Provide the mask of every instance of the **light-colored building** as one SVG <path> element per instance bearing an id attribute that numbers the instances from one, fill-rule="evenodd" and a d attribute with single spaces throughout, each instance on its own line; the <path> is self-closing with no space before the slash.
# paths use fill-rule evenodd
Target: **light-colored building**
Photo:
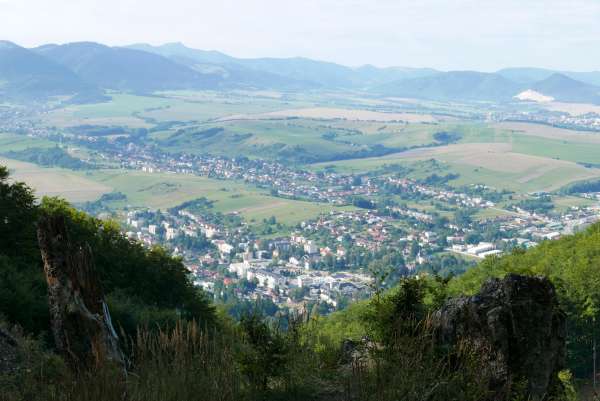
<path id="1" fill-rule="evenodd" d="M 477 246 L 468 247 L 467 252 L 470 254 L 474 255 L 478 255 L 484 252 L 490 251 L 494 249 L 494 245 L 492 243 L 484 242 L 480 242 Z"/>
<path id="2" fill-rule="evenodd" d="M 217 241 L 213 241 L 213 243 L 218 249 L 222 254 L 229 254 L 233 251 L 234 247 L 231 245 L 222 240 L 215 240 Z"/>
<path id="3" fill-rule="evenodd" d="M 170 227 L 166 229 L 166 240 L 169 241 L 175 239 L 178 235 L 178 230 L 172 227 Z"/>
<path id="4" fill-rule="evenodd" d="M 315 242 L 313 241 L 307 241 L 304 245 L 304 250 L 306 253 L 311 255 L 319 253 L 319 249 Z"/>

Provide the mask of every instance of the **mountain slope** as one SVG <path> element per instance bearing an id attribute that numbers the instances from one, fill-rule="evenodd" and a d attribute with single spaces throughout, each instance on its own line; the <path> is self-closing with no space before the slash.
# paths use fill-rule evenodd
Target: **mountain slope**
<path id="1" fill-rule="evenodd" d="M 512 81 L 519 83 L 528 84 L 532 84 L 539 81 L 546 79 L 557 72 L 556 71 L 540 68 L 520 67 L 515 68 L 509 68 L 501 69 L 495 73 L 498 74 Z"/>
<path id="2" fill-rule="evenodd" d="M 431 76 L 439 73 L 439 71 L 429 68 L 390 67 L 384 68 L 380 68 L 370 65 L 364 65 L 353 70 L 359 77 L 363 85 L 369 87 L 402 80 L 426 77 L 427 76 Z"/>
<path id="3" fill-rule="evenodd" d="M 134 45 L 124 46 L 127 48 L 149 52 L 170 58 L 179 58 L 192 60 L 198 63 L 215 64 L 220 64 L 237 63 L 236 59 L 223 53 L 216 51 L 208 51 L 189 48 L 181 43 L 169 43 L 158 46 L 154 46 L 144 43 L 132 44 Z"/>
<path id="4" fill-rule="evenodd" d="M 189 48 L 180 43 L 170 43 L 158 46 L 153 46 L 141 43 L 127 46 L 129 48 L 148 52 L 166 57 L 175 62 L 202 73 L 211 73 L 219 76 L 222 81 L 220 85 L 226 88 L 248 88 L 288 90 L 293 89 L 311 89 L 319 86 L 312 82 L 302 81 L 267 71 L 263 71 L 244 65 L 244 60 L 232 57 L 217 51 L 207 51 Z"/>
<path id="5" fill-rule="evenodd" d="M 581 72 L 567 71 L 558 71 L 540 68 L 518 67 L 520 68 L 507 68 L 497 71 L 497 73 L 513 81 L 526 84 L 532 84 L 546 79 L 557 73 L 562 74 L 572 79 L 591 85 L 600 86 L 600 71 Z"/>
<path id="6" fill-rule="evenodd" d="M 83 92 L 98 92 L 95 87 L 87 83 L 69 69 L 36 53 L 10 42 L 2 41 L 0 45 L 0 94 L 13 98 L 38 98 L 57 95 L 70 95 Z"/>
<path id="7" fill-rule="evenodd" d="M 255 78 L 259 72 L 266 74 L 272 78 L 276 76 L 290 80 L 297 83 L 303 83 L 307 86 L 313 87 L 318 86 L 350 86 L 354 83 L 350 77 L 354 74 L 352 69 L 332 63 L 328 63 L 301 58 L 291 58 L 287 59 L 273 58 L 239 59 L 214 51 L 207 51 L 189 48 L 180 43 L 172 43 L 159 46 L 152 46 L 145 44 L 138 44 L 127 47 L 162 55 L 185 65 L 198 67 L 204 65 L 220 66 L 228 73 L 234 71 L 237 78 L 242 80 L 241 84 L 246 84 L 250 82 L 243 82 L 245 72 L 249 78 Z"/>
<path id="8" fill-rule="evenodd" d="M 104 88 L 145 92 L 170 89 L 200 89 L 216 87 L 220 79 L 217 74 L 203 74 L 161 56 L 144 51 L 114 47 L 110 47 L 95 43 L 87 42 L 80 42 L 61 45 L 49 45 L 36 48 L 36 52 L 70 69 L 84 79 Z"/>
<path id="9" fill-rule="evenodd" d="M 507 79 L 500 75 L 470 71 L 452 71 L 454 72 L 440 73 L 430 76 L 398 81 L 389 84 L 379 86 L 374 90 L 385 95 L 406 97 L 421 98 L 436 100 L 458 100 L 481 101 L 502 101 L 509 100 L 522 89 L 522 85 Z"/>
<path id="10" fill-rule="evenodd" d="M 587 84 L 570 78 L 565 75 L 556 73 L 544 80 L 534 84 L 531 89 L 546 96 L 550 96 L 558 101 L 567 102 L 589 103 L 600 104 L 600 87 Z"/>
<path id="11" fill-rule="evenodd" d="M 388 82 L 431 75 L 438 71 L 425 68 L 405 68 L 401 67 L 379 68 L 370 65 L 366 65 L 358 68 L 352 68 L 337 64 L 304 58 L 263 58 L 245 59 L 232 57 L 217 51 L 208 51 L 189 48 L 180 43 L 170 43 L 159 46 L 153 46 L 146 44 L 135 44 L 127 47 L 160 55 L 199 71 L 218 71 L 230 85 L 310 89 L 319 87 L 336 88 L 355 88 L 366 87 Z"/>
<path id="12" fill-rule="evenodd" d="M 287 78 L 297 82 L 303 82 L 308 85 L 348 87 L 354 84 L 353 80 L 354 72 L 351 68 L 332 63 L 317 61 L 304 58 L 265 58 L 245 59 L 235 58 L 216 51 L 207 51 L 189 48 L 180 43 L 170 43 L 159 46 L 152 46 L 145 44 L 137 44 L 128 47 L 158 54 L 187 64 L 191 61 L 197 64 L 208 64 L 224 66 L 228 66 L 227 71 L 235 64 L 238 73 L 243 70 L 252 69 L 254 73 L 258 71 Z"/>

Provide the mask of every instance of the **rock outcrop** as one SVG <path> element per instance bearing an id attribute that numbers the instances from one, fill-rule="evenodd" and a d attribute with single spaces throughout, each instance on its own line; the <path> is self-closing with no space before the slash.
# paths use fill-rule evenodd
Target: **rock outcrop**
<path id="1" fill-rule="evenodd" d="M 484 284 L 479 294 L 474 296 L 451 299 L 433 316 L 433 324 L 440 342 L 453 345 L 462 340 L 479 350 L 488 363 L 489 371 L 481 373 L 489 377 L 490 400 L 502 400 L 510 397 L 510 388 L 519 385 L 525 386 L 530 400 L 546 400 L 561 391 L 562 387 L 558 379 L 558 372 L 564 368 L 566 329 L 564 316 L 559 307 L 554 287 L 547 278 L 509 275 L 502 279 L 493 279 Z"/>
<path id="2" fill-rule="evenodd" d="M 108 309 L 101 286 L 93 265 L 93 261 L 89 247 L 74 246 L 68 235 L 65 217 L 58 214 L 41 217 L 38 227 L 38 237 L 48 288 L 52 327 L 56 348 L 67 360 L 73 366 L 78 368 L 84 366 L 91 367 L 109 361 L 125 367 L 124 358 L 119 346 L 118 337 L 113 327 Z"/>

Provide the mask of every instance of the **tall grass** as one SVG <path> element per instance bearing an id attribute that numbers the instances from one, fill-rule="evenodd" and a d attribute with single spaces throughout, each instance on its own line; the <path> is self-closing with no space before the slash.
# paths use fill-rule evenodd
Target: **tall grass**
<path id="1" fill-rule="evenodd" d="M 55 356 L 45 353 L 30 340 L 23 341 L 22 358 L 23 369 L 18 373 L 2 379 L 9 391 L 0 392 L 0 400 L 13 401 L 29 400 L 68 401 L 177 401 L 225 401 L 242 399 L 242 377 L 236 368 L 230 339 L 213 333 L 206 333 L 194 323 L 178 323 L 172 330 L 140 330 L 136 338 L 129 341 L 127 345 L 132 366 L 126 375 L 119 367 L 109 365 L 99 366 L 91 371 L 74 371 L 69 369 Z"/>
<path id="2" fill-rule="evenodd" d="M 305 321 L 298 319 L 289 323 L 285 331 L 272 329 L 267 342 L 278 341 L 285 346 L 285 353 L 280 346 L 276 371 L 267 369 L 263 387 L 252 382 L 254 376 L 245 374 L 243 366 L 256 351 L 269 352 L 269 344 L 257 348 L 237 329 L 227 333 L 203 331 L 196 323 L 180 323 L 168 330 L 140 329 L 136 337 L 129 340 L 125 347 L 129 356 L 130 366 L 126 375 L 117 366 L 103 365 L 93 370 L 71 371 L 58 357 L 43 350 L 37 341 L 21 339 L 22 368 L 15 375 L 0 377 L 0 401 L 249 401 L 272 400 L 300 401 L 321 400 L 341 401 L 444 400 L 486 400 L 486 381 L 480 358 L 467 347 L 440 351 L 425 323 L 415 321 L 411 332 L 399 332 L 386 344 L 365 341 L 357 346 L 350 355 L 338 344 L 316 334 Z M 268 361 L 269 354 L 262 359 Z"/>
<path id="3" fill-rule="evenodd" d="M 409 401 L 445 401 L 450 400 L 473 401 L 489 399 L 488 386 L 489 377 L 483 364 L 483 360 L 472 345 L 464 343 L 457 347 L 446 349 L 441 348 L 436 344 L 432 331 L 427 327 L 415 331 L 413 335 L 395 335 L 386 346 L 370 343 L 363 344 L 364 350 L 360 358 L 353 358 L 351 365 L 352 372 L 347 376 L 344 397 L 344 401 L 394 401 L 398 400 Z"/>

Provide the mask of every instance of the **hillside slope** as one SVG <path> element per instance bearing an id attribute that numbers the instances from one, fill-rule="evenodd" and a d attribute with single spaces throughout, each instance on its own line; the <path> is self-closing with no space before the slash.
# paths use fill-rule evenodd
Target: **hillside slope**
<path id="1" fill-rule="evenodd" d="M 500 75 L 470 71 L 454 71 L 452 72 L 440 73 L 430 76 L 398 81 L 377 87 L 375 90 L 380 93 L 391 96 L 419 98 L 438 100 L 503 101 L 509 100 L 522 89 L 522 85 L 507 79 Z"/>
<path id="2" fill-rule="evenodd" d="M 493 277 L 503 277 L 510 273 L 525 275 L 540 275 L 548 277 L 556 287 L 561 305 L 567 316 L 567 324 L 570 329 L 569 335 L 567 361 L 570 369 L 579 377 L 586 377 L 591 373 L 590 369 L 592 365 L 590 343 L 595 330 L 593 320 L 600 318 L 600 250 L 600 222 L 583 232 L 554 241 L 546 241 L 534 248 L 526 251 L 518 250 L 507 256 L 487 258 L 476 267 L 450 281 L 450 294 L 475 294 L 486 280 Z"/>
<path id="3" fill-rule="evenodd" d="M 600 104 L 600 87 L 591 85 L 572 79 L 565 75 L 556 73 L 541 81 L 534 84 L 531 89 L 562 102 L 570 102 L 585 103 Z"/>
<path id="4" fill-rule="evenodd" d="M 23 98 L 38 98 L 57 95 L 70 95 L 80 92 L 93 92 L 97 91 L 94 85 L 87 83 L 72 71 L 64 66 L 34 52 L 7 41 L 0 41 L 0 94 L 8 97 Z"/>
<path id="5" fill-rule="evenodd" d="M 199 70 L 220 69 L 229 84 L 244 86 L 250 85 L 279 88 L 313 89 L 318 87 L 329 88 L 364 88 L 374 85 L 397 80 L 413 78 L 431 75 L 437 71 L 427 68 L 407 68 L 401 67 L 379 68 L 371 65 L 367 65 L 357 68 L 353 68 L 334 63 L 299 57 L 291 58 L 236 58 L 217 51 L 207 51 L 190 48 L 180 43 L 170 43 L 158 46 L 152 46 L 144 43 L 131 45 L 126 47 L 158 54 L 167 57 L 175 61 Z"/>
<path id="6" fill-rule="evenodd" d="M 203 74 L 199 72 L 161 56 L 143 51 L 123 48 L 110 47 L 90 42 L 79 42 L 62 45 L 47 45 L 36 48 L 34 51 L 66 67 L 88 82 L 93 83 L 103 88 L 144 92 L 172 89 L 206 89 L 215 88 L 220 80 L 217 74 Z"/>

